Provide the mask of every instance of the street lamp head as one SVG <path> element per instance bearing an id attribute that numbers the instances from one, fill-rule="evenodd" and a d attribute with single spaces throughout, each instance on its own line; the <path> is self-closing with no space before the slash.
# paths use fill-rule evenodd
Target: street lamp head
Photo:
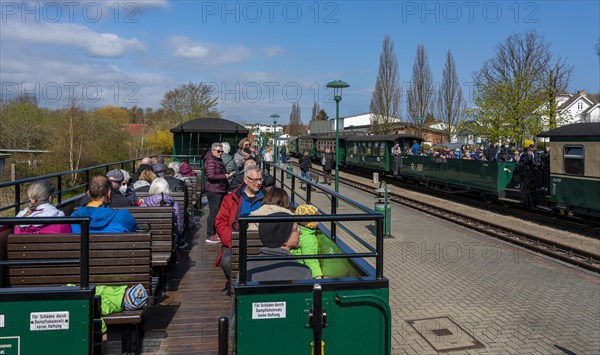
<path id="1" fill-rule="evenodd" d="M 349 84 L 341 80 L 337 80 L 327 83 L 326 86 L 328 88 L 333 88 L 334 90 L 334 99 L 337 103 L 338 102 L 342 100 L 342 89 L 350 87 Z"/>
<path id="2" fill-rule="evenodd" d="M 269 117 L 273 118 L 273 121 L 276 126 L 277 123 L 277 118 L 281 117 L 277 114 L 273 114 Z"/>

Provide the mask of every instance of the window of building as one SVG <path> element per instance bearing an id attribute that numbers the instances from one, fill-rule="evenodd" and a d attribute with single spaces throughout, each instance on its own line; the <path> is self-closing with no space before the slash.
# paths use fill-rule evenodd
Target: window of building
<path id="1" fill-rule="evenodd" d="M 585 175 L 584 174 L 584 147 L 580 145 L 564 145 L 564 170 L 566 174 L 581 176 Z"/>
<path id="2" fill-rule="evenodd" d="M 578 110 L 583 110 L 583 102 L 579 101 L 577 106 Z"/>

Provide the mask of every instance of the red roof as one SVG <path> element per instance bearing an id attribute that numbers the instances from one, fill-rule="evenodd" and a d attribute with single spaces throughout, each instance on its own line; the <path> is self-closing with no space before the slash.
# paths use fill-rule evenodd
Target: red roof
<path id="1" fill-rule="evenodd" d="M 133 136 L 138 136 L 146 134 L 149 130 L 149 126 L 146 124 L 126 124 L 124 128 L 126 132 Z"/>

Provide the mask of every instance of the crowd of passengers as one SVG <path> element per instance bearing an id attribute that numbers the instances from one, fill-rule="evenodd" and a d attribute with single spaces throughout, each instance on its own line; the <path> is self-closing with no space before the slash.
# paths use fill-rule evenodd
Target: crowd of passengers
<path id="1" fill-rule="evenodd" d="M 315 206 L 306 204 L 295 207 L 291 204 L 289 196 L 285 190 L 274 187 L 274 178 L 264 171 L 258 164 L 261 158 L 248 139 L 242 139 L 236 152 L 230 156 L 230 146 L 226 143 L 214 143 L 204 157 L 204 192 L 208 200 L 209 213 L 207 217 L 207 243 L 222 243 L 215 265 L 223 269 L 226 281 L 225 292 L 231 296 L 232 258 L 232 232 L 239 229 L 238 220 L 240 216 L 271 216 L 314 215 L 321 214 Z M 161 156 L 154 161 L 145 157 L 132 177 L 126 170 L 114 169 L 104 175 L 97 175 L 90 180 L 87 192 L 71 216 L 90 217 L 90 233 L 125 233 L 139 230 L 139 226 L 130 212 L 116 207 L 140 206 L 173 206 L 174 220 L 176 224 L 173 243 L 180 247 L 186 247 L 184 225 L 193 226 L 193 218 L 185 216 L 188 196 L 183 206 L 179 206 L 170 195 L 172 191 L 182 191 L 187 195 L 185 179 L 195 175 L 188 162 L 165 164 Z M 282 222 L 274 223 L 262 222 L 257 225 L 250 225 L 248 229 L 257 231 L 263 246 L 259 251 L 259 256 L 315 255 L 320 253 L 318 239 L 325 236 L 319 227 L 319 222 Z M 15 234 L 38 234 L 81 233 L 81 226 L 54 224 L 45 225 L 26 223 L 26 217 L 64 217 L 64 213 L 51 204 L 55 189 L 49 180 L 42 180 L 31 183 L 27 191 L 30 205 L 16 215 L 24 218 L 23 224 L 15 226 Z M 254 281 L 319 279 L 326 277 L 317 259 L 286 260 L 265 260 L 247 262 L 247 280 Z M 116 289 L 104 291 L 108 286 L 97 287 L 97 293 L 106 292 L 102 300 L 102 314 L 141 308 L 147 304 L 147 296 L 141 284 L 132 287 L 120 286 Z M 106 340 L 106 328 L 103 326 L 103 340 Z M 138 194 L 142 192 L 147 192 L 142 199 Z"/>
<path id="2" fill-rule="evenodd" d="M 508 141 L 502 143 L 498 142 L 491 144 L 464 144 L 459 148 L 453 150 L 444 145 L 442 149 L 436 150 L 432 148 L 426 150 L 414 139 L 413 144 L 410 148 L 406 148 L 403 153 L 404 155 L 427 156 L 434 158 L 447 159 L 455 159 L 474 160 L 504 162 L 527 163 L 527 162 L 538 163 L 549 157 L 549 151 L 548 147 L 544 152 L 538 152 L 536 157 L 533 144 L 527 146 L 520 150 Z M 392 156 L 401 150 L 398 145 L 392 149 Z"/>
<path id="3" fill-rule="evenodd" d="M 318 208 L 310 205 L 304 205 L 294 208 L 287 193 L 281 189 L 273 187 L 275 179 L 259 166 L 261 156 L 248 139 L 242 139 L 234 153 L 229 155 L 231 148 L 228 143 L 214 143 L 204 157 L 204 170 L 205 178 L 203 191 L 208 201 L 207 232 L 206 243 L 222 243 L 221 250 L 216 259 L 216 265 L 223 269 L 226 279 L 226 290 L 229 294 L 231 278 L 231 232 L 238 229 L 237 221 L 240 216 L 282 214 L 319 214 Z M 139 230 L 139 226 L 129 211 L 118 207 L 172 206 L 175 225 L 173 243 L 180 248 L 187 247 L 185 227 L 195 228 L 194 218 L 188 215 L 185 207 L 189 198 L 185 179 L 196 175 L 187 161 L 165 165 L 162 157 L 158 157 L 153 161 L 149 158 L 144 158 L 132 177 L 123 169 L 110 170 L 106 175 L 95 175 L 90 181 L 88 191 L 71 216 L 90 217 L 90 233 L 125 233 Z M 315 238 L 320 232 L 316 223 L 305 223 L 299 224 L 291 223 L 266 223 L 262 226 L 250 226 L 258 231 L 265 247 L 260 251 L 261 255 L 318 254 L 318 245 Z M 52 205 L 53 185 L 48 179 L 33 182 L 28 188 L 29 206 L 18 213 L 17 217 L 64 217 L 64 213 Z M 318 260 L 301 260 L 292 264 L 266 261 L 258 264 L 271 264 L 291 271 L 296 270 L 297 276 L 278 273 L 274 274 L 287 279 L 294 279 L 299 275 L 317 279 L 323 276 Z M 24 223 L 15 227 L 15 234 L 36 234 L 81 233 L 80 225 L 36 225 Z M 254 271 L 249 263 L 249 280 L 268 280 L 275 276 L 269 273 Z M 183 190 L 186 202 L 180 207 L 170 193 Z M 145 197 L 137 196 L 143 192 Z"/>

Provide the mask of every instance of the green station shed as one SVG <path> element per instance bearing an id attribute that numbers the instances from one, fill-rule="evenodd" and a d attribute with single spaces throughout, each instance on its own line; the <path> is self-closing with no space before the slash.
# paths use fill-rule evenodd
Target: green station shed
<path id="1" fill-rule="evenodd" d="M 236 151 L 239 140 L 248 137 L 249 131 L 244 126 L 232 121 L 221 118 L 198 118 L 183 123 L 169 130 L 173 133 L 173 155 L 182 159 L 188 159 L 192 161 L 201 160 L 206 153 L 210 148 L 211 144 L 215 142 L 228 142 L 231 147 L 231 155 Z"/>

